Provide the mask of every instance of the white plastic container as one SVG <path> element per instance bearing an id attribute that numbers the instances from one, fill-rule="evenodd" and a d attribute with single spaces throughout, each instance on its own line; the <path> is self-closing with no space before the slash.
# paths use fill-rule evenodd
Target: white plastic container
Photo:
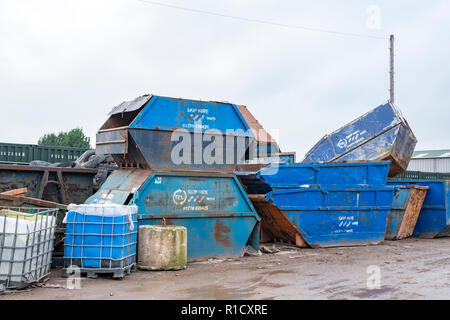
<path id="1" fill-rule="evenodd" d="M 32 209 L 14 208 L 14 210 L 0 208 L 0 283 L 7 288 L 22 288 L 34 282 L 40 281 L 49 274 L 52 254 L 53 250 L 53 242 L 56 223 L 56 219 L 55 215 L 58 209 Z M 24 212 L 25 210 L 33 212 L 32 214 Z"/>

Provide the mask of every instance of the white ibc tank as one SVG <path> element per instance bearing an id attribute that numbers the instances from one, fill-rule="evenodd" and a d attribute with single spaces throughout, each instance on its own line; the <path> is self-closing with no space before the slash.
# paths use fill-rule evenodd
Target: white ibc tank
<path id="1" fill-rule="evenodd" d="M 0 245 L 2 245 L 0 252 L 0 281 L 5 282 L 7 287 L 11 287 L 22 286 L 39 280 L 49 272 L 53 247 L 54 232 L 56 224 L 56 219 L 53 215 L 44 216 L 23 213 L 10 210 L 0 210 Z M 9 284 L 16 283 L 13 285 Z"/>

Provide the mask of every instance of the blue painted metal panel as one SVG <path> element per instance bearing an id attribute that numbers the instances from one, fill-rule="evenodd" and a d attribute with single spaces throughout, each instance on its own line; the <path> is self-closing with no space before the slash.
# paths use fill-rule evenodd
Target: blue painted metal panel
<path id="1" fill-rule="evenodd" d="M 322 187 L 320 188 L 304 188 L 277 190 L 271 192 L 266 195 L 266 200 L 272 200 L 279 208 L 283 210 L 287 209 L 292 210 L 333 210 L 384 209 L 392 209 L 394 187 L 380 187 L 362 188 L 364 187 L 342 188 Z"/>
<path id="2" fill-rule="evenodd" d="M 240 215 L 254 215 L 251 204 L 247 198 L 241 186 L 234 175 L 203 174 L 160 172 L 162 173 L 153 173 L 143 186 L 139 191 L 138 200 L 135 200 L 136 204 L 145 208 L 146 214 L 167 216 L 176 215 L 176 216 L 198 214 L 239 216 Z"/>
<path id="3" fill-rule="evenodd" d="M 375 187 L 373 188 L 305 188 L 277 190 L 267 194 L 266 200 L 271 202 L 284 213 L 307 244 L 312 247 L 353 246 L 357 245 L 376 244 L 384 240 L 388 213 L 392 206 L 394 187 Z"/>
<path id="4" fill-rule="evenodd" d="M 395 239 L 398 235 L 401 225 L 405 216 L 407 206 L 409 201 L 412 194 L 412 189 L 406 188 L 400 188 L 395 194 L 393 200 L 392 208 L 389 212 L 387 227 L 386 232 L 386 239 Z"/>
<path id="5" fill-rule="evenodd" d="M 415 185 L 429 187 L 429 189 L 425 198 L 413 235 L 415 237 L 430 238 L 450 236 L 450 180 L 391 180 L 387 182 L 390 185 Z"/>
<path id="6" fill-rule="evenodd" d="M 392 104 L 387 103 L 374 109 L 352 122 L 321 139 L 306 155 L 302 163 L 311 163 L 332 162 L 354 160 L 392 160 L 389 175 L 394 176 L 405 171 L 407 167 L 417 141 L 407 123 Z"/>
<path id="7" fill-rule="evenodd" d="M 180 99 L 165 97 L 153 96 L 143 109 L 130 125 L 131 129 L 149 129 L 158 131 L 163 130 L 172 131 L 178 129 L 184 129 L 193 133 L 195 128 L 202 130 L 206 130 L 215 129 L 224 132 L 227 130 L 243 130 L 240 135 L 253 137 L 253 133 L 234 104 Z M 201 123 L 201 127 L 197 127 L 196 122 Z"/>
<path id="8" fill-rule="evenodd" d="M 259 232 L 259 218 L 234 174 L 188 173 L 154 172 L 135 196 L 132 201 L 138 206 L 138 220 L 140 225 L 161 223 L 163 218 L 170 224 L 185 226 L 188 230 L 188 259 L 224 256 L 242 256 L 246 244 L 255 245 L 255 233 Z"/>
<path id="9" fill-rule="evenodd" d="M 293 154 L 280 154 L 276 156 L 280 161 L 280 163 L 292 164 L 295 163 L 295 154 L 291 153 Z"/>
<path id="10" fill-rule="evenodd" d="M 278 156 L 284 158 L 290 158 L 294 156 L 294 154 L 285 154 L 281 155 L 281 151 L 278 145 L 275 143 L 261 142 L 259 140 L 256 146 L 256 153 L 258 157 L 260 157 L 265 158 L 263 157 Z"/>
<path id="11" fill-rule="evenodd" d="M 168 131 L 160 131 L 129 129 L 129 133 L 141 156 L 144 160 L 145 166 L 153 170 L 182 169 L 186 170 L 233 171 L 236 165 L 244 159 L 245 153 L 249 146 L 251 140 L 245 137 L 229 136 L 217 136 L 217 139 L 222 139 L 223 144 L 216 144 L 217 150 L 213 155 L 211 147 L 213 147 L 216 141 L 216 137 L 208 134 L 196 134 L 186 133 L 183 137 L 178 140 L 172 141 L 172 132 Z M 178 152 L 177 145 L 181 146 L 183 141 L 187 141 L 183 152 Z M 198 149 L 195 147 L 196 141 L 200 141 Z M 186 162 L 182 158 L 186 153 Z M 211 163 L 207 160 L 211 154 Z M 226 139 L 232 143 L 226 143 Z M 242 143 L 243 147 L 239 147 Z"/>
<path id="12" fill-rule="evenodd" d="M 187 242 L 188 259 L 200 259 L 218 257 L 224 257 L 241 256 L 244 254 L 245 246 L 249 244 L 250 236 L 254 230 L 256 221 L 254 217 L 246 216 L 242 217 L 208 217 L 192 216 L 172 217 L 165 218 L 167 223 L 179 226 L 183 226 L 187 228 L 187 233 L 188 237 Z M 143 219 L 139 220 L 139 225 L 159 225 L 163 224 L 162 218 L 153 218 L 151 219 Z"/>
<path id="13" fill-rule="evenodd" d="M 167 224 L 179 225 L 184 226 L 188 229 L 188 259 L 224 256 L 241 256 L 247 244 L 257 249 L 259 245 L 259 218 L 241 185 L 234 174 L 190 172 L 156 172 L 140 169 L 129 169 L 127 170 L 116 170 L 107 180 L 99 191 L 86 202 L 89 203 L 101 203 L 134 204 L 138 205 L 138 225 L 153 225 L 162 223 L 164 218 Z"/>
<path id="14" fill-rule="evenodd" d="M 272 188 L 293 188 L 300 187 L 304 185 L 334 185 L 338 186 L 351 185 L 361 185 L 382 186 L 386 184 L 389 167 L 390 162 L 376 162 L 372 163 L 368 162 L 366 163 L 340 163 L 318 164 L 288 164 L 272 165 L 265 168 L 258 172 L 257 178 L 263 180 Z"/>
<path id="15" fill-rule="evenodd" d="M 347 153 L 340 158 L 340 160 L 345 161 L 355 161 L 363 159 L 369 159 L 367 160 L 377 159 L 381 157 L 386 157 L 390 155 L 392 151 L 393 145 L 401 127 L 397 126 L 372 139 L 364 144 L 364 148 L 357 148 L 347 152 Z"/>
<path id="16" fill-rule="evenodd" d="M 85 201 L 86 204 L 108 204 L 110 203 L 123 205 L 130 197 L 130 196 L 137 192 L 150 175 L 151 171 L 140 169 L 122 169 L 122 170 L 114 170 L 103 184 L 100 190 L 94 194 Z"/>
<path id="17" fill-rule="evenodd" d="M 146 96 L 128 103 L 124 103 L 115 108 L 108 119 L 97 134 L 97 148 L 98 152 L 112 155 L 120 167 L 139 167 L 154 170 L 181 169 L 188 170 L 233 171 L 237 164 L 245 160 L 245 154 L 251 144 L 255 139 L 254 134 L 235 105 L 227 103 L 198 101 L 154 96 Z"/>
<path id="18" fill-rule="evenodd" d="M 288 164 L 294 164 L 295 162 L 295 157 L 296 157 L 295 153 L 273 153 L 269 155 L 264 157 L 259 157 L 254 161 L 257 163 L 274 163 L 281 164 L 279 163 Z M 252 161 L 249 162 L 252 163 Z"/>

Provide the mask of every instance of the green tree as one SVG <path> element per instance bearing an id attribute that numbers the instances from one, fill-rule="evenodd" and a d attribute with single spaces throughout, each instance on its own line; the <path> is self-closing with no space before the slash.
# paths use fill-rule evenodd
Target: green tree
<path id="1" fill-rule="evenodd" d="M 52 133 L 43 135 L 38 141 L 38 145 L 53 146 L 59 146 L 70 147 L 83 148 L 90 149 L 90 138 L 86 136 L 83 132 L 82 128 L 75 128 L 67 132 L 59 132 L 58 134 Z"/>

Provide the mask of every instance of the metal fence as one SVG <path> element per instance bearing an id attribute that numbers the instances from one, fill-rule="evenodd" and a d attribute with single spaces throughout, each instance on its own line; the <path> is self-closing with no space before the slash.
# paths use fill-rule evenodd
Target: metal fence
<path id="1" fill-rule="evenodd" d="M 21 289 L 26 287 L 33 283 L 38 282 L 49 276 L 51 260 L 53 249 L 53 243 L 55 232 L 57 209 L 6 207 L 0 206 L 0 291 L 11 289 Z"/>
<path id="2" fill-rule="evenodd" d="M 39 160 L 53 163 L 74 161 L 88 149 L 80 148 L 63 147 L 53 146 L 45 146 L 26 144 L 0 143 L 0 163 L 7 163 L 26 164 L 34 160 Z"/>
<path id="3" fill-rule="evenodd" d="M 411 171 L 406 171 L 406 172 L 394 178 L 397 179 L 409 179 L 428 180 L 450 180 L 450 173 L 441 173 L 431 172 Z"/>

